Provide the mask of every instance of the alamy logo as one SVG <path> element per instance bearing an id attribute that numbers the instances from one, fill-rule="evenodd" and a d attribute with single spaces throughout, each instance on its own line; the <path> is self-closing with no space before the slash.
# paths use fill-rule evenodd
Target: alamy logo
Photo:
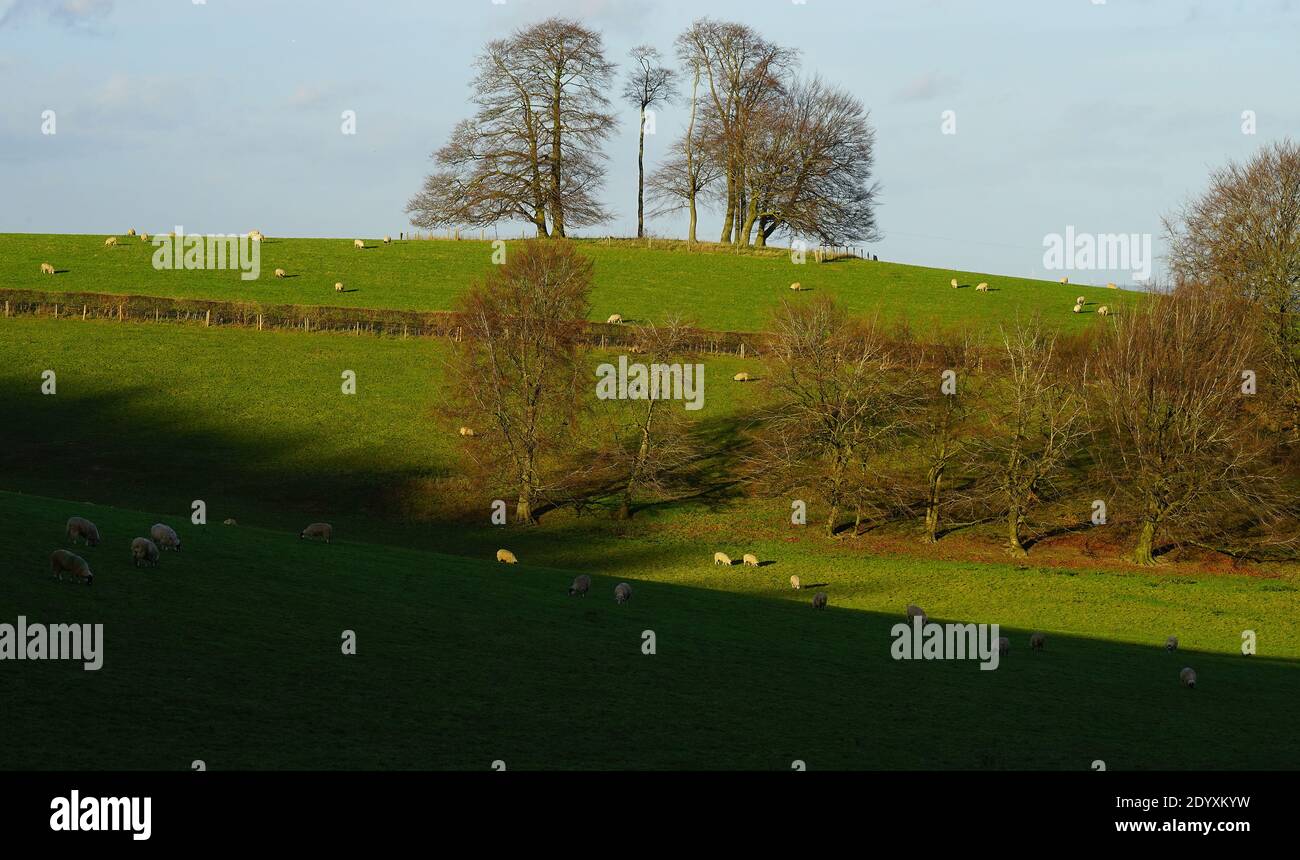
<path id="1" fill-rule="evenodd" d="M 134 841 L 145 841 L 151 837 L 151 798 L 119 797 L 81 797 L 79 790 L 73 789 L 68 797 L 54 797 L 49 805 L 51 810 L 50 829 L 57 832 L 96 831 L 130 832 Z"/>
<path id="2" fill-rule="evenodd" d="M 1067 270 L 1130 271 L 1136 281 L 1146 281 L 1152 275 L 1152 234 L 1101 234 L 1077 233 L 1072 225 L 1068 225 L 1064 235 L 1056 233 L 1045 235 L 1043 242 L 1043 265 L 1048 270 Z"/>
<path id="3" fill-rule="evenodd" d="M 921 616 L 913 616 L 911 623 L 901 622 L 894 625 L 891 630 L 894 641 L 891 647 L 891 656 L 896 660 L 980 660 L 980 670 L 997 670 L 1000 658 L 999 642 L 1000 625 L 923 622 Z"/>
<path id="4" fill-rule="evenodd" d="M 0 660 L 81 660 L 85 671 L 97 671 L 103 666 L 103 624 L 28 624 L 25 616 L 19 616 L 16 625 L 0 622 Z"/>
<path id="5" fill-rule="evenodd" d="M 629 363 L 626 355 L 619 357 L 618 366 L 604 362 L 595 369 L 597 374 L 596 397 L 602 400 L 618 399 L 635 400 L 683 400 L 685 409 L 691 412 L 703 408 L 704 384 L 704 368 L 703 364 Z"/>
<path id="6" fill-rule="evenodd" d="M 260 276 L 260 243 L 248 235 L 228 234 L 202 234 L 186 235 L 179 224 L 172 235 L 154 236 L 152 242 L 156 249 L 152 261 L 154 270 L 216 270 L 237 269 L 241 271 L 241 281 L 257 280 Z"/>

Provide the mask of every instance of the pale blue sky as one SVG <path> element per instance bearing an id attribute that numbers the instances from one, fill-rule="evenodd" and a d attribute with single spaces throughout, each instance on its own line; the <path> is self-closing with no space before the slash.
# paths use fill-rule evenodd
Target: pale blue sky
<path id="1" fill-rule="evenodd" d="M 406 229 L 404 207 L 454 123 L 465 115 L 470 62 L 486 41 L 554 13 L 580 18 L 603 32 L 610 58 L 622 63 L 629 48 L 645 41 L 671 55 L 673 37 L 698 16 L 742 21 L 802 53 L 803 67 L 853 91 L 869 108 L 878 133 L 879 219 L 885 238 L 872 249 L 884 259 L 1018 275 L 1042 275 L 1043 237 L 1052 232 L 1155 233 L 1159 252 L 1160 216 L 1203 185 L 1209 169 L 1282 137 L 1300 137 L 1300 3 L 1295 0 L 826 0 L 531 0 L 439 2 L 413 0 L 0 0 L 0 231 L 103 233 L 139 229 L 235 232 L 256 227 L 279 236 L 377 236 Z M 606 149 L 610 159 L 605 198 L 618 220 L 587 233 L 634 233 L 636 113 L 620 104 L 621 127 Z M 685 120 L 682 106 L 662 111 L 646 157 L 652 167 Z M 357 135 L 339 133 L 343 110 L 357 111 Z M 684 224 L 669 218 L 650 225 L 656 232 L 681 235 Z M 941 112 L 957 114 L 957 135 L 940 134 Z M 56 110 L 57 135 L 40 133 L 44 110 Z M 1240 131 L 1245 109 L 1259 117 L 1255 137 Z M 1073 276 L 1079 283 L 1129 278 L 1102 272 Z M 701 234 L 716 239 L 718 214 L 704 215 Z"/>

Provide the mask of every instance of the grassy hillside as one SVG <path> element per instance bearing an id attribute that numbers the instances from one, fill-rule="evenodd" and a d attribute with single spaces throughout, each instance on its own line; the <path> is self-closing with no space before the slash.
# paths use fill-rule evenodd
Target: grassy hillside
<path id="1" fill-rule="evenodd" d="M 1138 295 L 1132 292 L 861 260 L 794 265 L 787 254 L 696 253 L 586 240 L 581 246 L 596 264 L 591 319 L 602 321 L 615 312 L 630 320 L 657 320 L 672 312 L 686 313 L 705 329 L 740 331 L 761 331 L 772 307 L 789 295 L 793 280 L 805 286 L 804 298 L 828 292 L 855 312 L 880 315 L 887 320 L 907 319 L 924 331 L 964 325 L 988 335 L 1001 322 L 1038 311 L 1065 331 L 1078 331 L 1096 322 L 1095 309 L 1102 304 L 1123 308 Z M 491 266 L 491 243 L 474 241 L 409 241 L 386 246 L 368 239 L 366 251 L 355 250 L 350 239 L 272 239 L 263 244 L 259 280 L 241 281 L 238 270 L 156 271 L 151 264 L 154 246 L 122 236 L 118 247 L 104 247 L 102 236 L 1 234 L 0 239 L 0 285 L 15 288 L 416 310 L 450 310 L 457 295 Z M 1078 294 L 1088 297 L 1087 313 L 1073 314 L 1071 309 Z M 40 263 L 49 261 L 60 273 L 52 277 L 40 274 Z M 972 289 L 979 282 L 989 282 L 994 291 L 984 294 Z M 284 268 L 291 277 L 274 279 L 275 268 Z M 335 293 L 334 283 L 344 282 L 347 292 Z M 955 291 L 949 284 L 954 277 L 965 286 Z"/>
<path id="2" fill-rule="evenodd" d="M 1290 728 L 1298 677 L 1295 662 L 1126 644 L 1054 634 L 1043 654 L 1028 653 L 1025 629 L 1006 630 L 1016 643 L 997 671 L 980 671 L 974 662 L 897 662 L 889 658 L 890 630 L 898 615 L 852 610 L 848 593 L 888 595 L 891 603 L 926 586 L 1012 606 L 1059 582 L 1056 606 L 1087 600 L 1089 618 L 1113 620 L 1115 604 L 1129 603 L 1160 634 L 1178 619 L 1166 610 L 1200 587 L 1168 586 L 1106 602 L 1083 578 L 925 567 L 882 560 L 824 570 L 834 605 L 821 614 L 781 583 L 786 567 L 724 572 L 691 561 L 692 576 L 661 576 L 657 568 L 676 554 L 664 551 L 640 575 L 628 556 L 592 550 L 593 595 L 585 599 L 565 597 L 572 570 L 492 562 L 376 545 L 343 531 L 333 545 L 303 543 L 291 532 L 225 525 L 194 526 L 176 516 L 0 493 L 0 555 L 8 564 L 0 588 L 5 621 L 103 623 L 105 667 L 91 673 L 72 663 L 10 663 L 5 666 L 6 742 L 0 752 L 0 768 L 187 768 L 198 758 L 212 768 L 487 768 L 498 758 L 510 769 L 705 768 L 786 769 L 798 758 L 812 770 L 896 768 L 1043 768 L 1085 770 L 1098 758 L 1112 770 L 1158 768 L 1294 768 L 1300 765 L 1300 745 Z M 98 575 L 93 589 L 54 581 L 47 575 L 47 553 L 62 544 L 62 522 L 73 510 L 99 522 L 105 541 L 83 552 Z M 185 548 L 154 569 L 135 570 L 127 558 L 128 541 L 160 518 L 177 524 Z M 930 609 L 939 618 L 990 620 L 986 609 L 958 613 L 957 603 L 941 600 Z M 1195 692 L 1179 688 L 1176 673 L 1190 663 L 1202 676 Z M 634 600 L 620 608 L 610 597 L 620 579 L 634 583 Z M 356 631 L 358 654 L 340 654 L 342 631 Z M 655 633 L 657 654 L 640 652 L 645 630 Z"/>

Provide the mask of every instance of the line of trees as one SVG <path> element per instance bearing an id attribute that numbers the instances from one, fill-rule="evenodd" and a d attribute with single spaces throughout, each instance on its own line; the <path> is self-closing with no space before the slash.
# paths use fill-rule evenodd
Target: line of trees
<path id="1" fill-rule="evenodd" d="M 799 77 L 797 52 L 770 42 L 748 25 L 704 19 L 696 21 L 674 41 L 678 70 L 664 65 L 661 53 L 651 45 L 634 47 L 620 96 L 639 111 L 637 236 L 645 235 L 645 219 L 684 210 L 688 213 L 688 241 L 695 241 L 700 208 L 715 208 L 723 213 L 720 242 L 762 246 L 776 233 L 834 244 L 878 239 L 875 210 L 879 187 L 873 180 L 875 132 L 860 100 L 817 77 Z M 617 71 L 606 59 L 600 34 L 574 21 L 554 17 L 489 43 L 477 60 L 471 87 L 474 115 L 456 125 L 447 144 L 434 154 L 436 169 L 406 206 L 413 225 L 428 229 L 452 226 L 484 227 L 519 220 L 533 224 L 539 237 L 565 237 L 571 230 L 608 221 L 612 216 L 600 201 L 607 156 L 603 148 L 616 123 L 608 97 Z M 647 176 L 644 161 L 648 112 L 681 100 L 684 80 L 690 81 L 688 122 L 657 169 Z"/>

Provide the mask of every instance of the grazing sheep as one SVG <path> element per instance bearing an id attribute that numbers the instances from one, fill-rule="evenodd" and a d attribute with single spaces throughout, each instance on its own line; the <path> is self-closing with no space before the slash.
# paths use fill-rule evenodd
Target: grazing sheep
<path id="1" fill-rule="evenodd" d="M 229 518 L 223 521 L 224 525 L 233 526 L 237 525 L 237 521 L 233 518 Z"/>
<path id="2" fill-rule="evenodd" d="M 385 236 L 382 243 L 386 245 L 391 244 L 392 241 L 391 236 Z"/>
<path id="3" fill-rule="evenodd" d="M 104 244 L 106 247 L 111 246 L 117 245 L 118 241 L 116 237 L 109 237 L 105 240 Z"/>
<path id="4" fill-rule="evenodd" d="M 793 589 L 797 590 L 801 590 L 801 582 L 800 578 L 796 575 L 792 575 L 790 578 L 790 583 Z"/>
<path id="5" fill-rule="evenodd" d="M 1106 316 L 1110 314 L 1110 309 L 1106 306 L 1102 306 L 1097 309 L 1097 314 L 1101 316 Z"/>
<path id="6" fill-rule="evenodd" d="M 1117 284 L 1113 282 L 1111 282 L 1106 285 L 1108 289 L 1118 289 Z"/>
<path id="7" fill-rule="evenodd" d="M 249 233 L 248 236 L 250 240 L 256 242 L 260 242 L 265 239 L 264 235 L 258 230 L 254 230 Z"/>
<path id="8" fill-rule="evenodd" d="M 337 292 L 341 292 L 344 290 L 344 286 L 342 282 L 336 282 L 334 285 L 334 290 Z"/>
<path id="9" fill-rule="evenodd" d="M 62 582 L 64 572 L 69 573 L 74 580 L 84 581 L 87 586 L 93 585 L 94 576 L 85 560 L 80 557 L 66 550 L 55 550 L 50 556 L 52 575 Z"/>
<path id="10" fill-rule="evenodd" d="M 1170 636 L 1166 639 L 1165 647 L 1167 651 L 1176 651 L 1179 645 L 1177 636 Z"/>
<path id="11" fill-rule="evenodd" d="M 134 228 L 130 228 L 127 232 L 127 237 L 136 237 L 136 231 Z"/>
<path id="12" fill-rule="evenodd" d="M 824 592 L 817 592 L 812 599 L 812 607 L 819 610 L 826 608 L 828 600 L 828 595 Z"/>
<path id="13" fill-rule="evenodd" d="M 332 525 L 327 523 L 313 523 L 300 532 L 300 539 L 311 538 L 321 538 L 327 543 L 332 542 Z"/>
<path id="14" fill-rule="evenodd" d="M 607 320 L 607 324 L 623 324 L 623 319 L 620 314 L 615 313 L 609 316 Z"/>
<path id="15" fill-rule="evenodd" d="M 1010 649 L 1010 641 L 1009 637 L 999 637 L 998 644 L 999 654 L 1004 655 L 1008 654 Z"/>
<path id="16" fill-rule="evenodd" d="M 591 585 L 591 579 L 589 575 L 582 574 L 575 577 L 568 591 L 568 595 L 572 596 L 576 595 L 586 597 Z"/>
<path id="17" fill-rule="evenodd" d="M 1068 276 L 1066 277 L 1062 277 L 1059 282 L 1064 285 L 1069 283 L 1069 279 Z"/>
<path id="18" fill-rule="evenodd" d="M 988 284 L 982 282 L 975 287 L 976 291 L 981 292 L 987 292 L 991 289 Z"/>
<path id="19" fill-rule="evenodd" d="M 280 268 L 274 269 L 274 276 L 277 278 L 284 278 L 288 275 L 285 270 Z"/>
<path id="20" fill-rule="evenodd" d="M 1038 632 L 1034 632 L 1030 638 L 1030 648 L 1034 651 L 1040 651 L 1044 649 L 1045 643 L 1045 634 Z"/>
<path id="21" fill-rule="evenodd" d="M 1080 303 L 1078 303 L 1073 306 L 1073 313 L 1077 314 L 1082 312 L 1084 306 Z"/>
<path id="22" fill-rule="evenodd" d="M 512 564 L 517 564 L 517 558 L 511 551 L 504 549 L 499 549 L 496 554 L 496 560 L 501 563 Z"/>
<path id="23" fill-rule="evenodd" d="M 749 382 L 751 378 L 747 372 L 739 372 L 733 376 L 733 381 L 740 382 Z"/>
<path id="24" fill-rule="evenodd" d="M 958 279 L 954 278 L 950 282 L 952 288 L 959 288 L 960 285 Z"/>
<path id="25" fill-rule="evenodd" d="M 46 274 L 51 275 L 55 274 L 55 269 L 53 265 L 48 263 L 42 263 L 40 269 L 42 274 Z"/>
<path id="26" fill-rule="evenodd" d="M 924 610 L 918 606 L 909 603 L 906 608 L 906 615 L 910 622 L 910 620 L 915 617 L 919 617 L 923 624 L 927 622 L 928 618 Z"/>
<path id="27" fill-rule="evenodd" d="M 475 437 L 475 431 L 471 428 L 463 426 L 459 428 L 459 435 L 466 437 Z"/>
<path id="28" fill-rule="evenodd" d="M 354 240 L 354 249 L 365 249 L 365 245 L 364 240 L 356 239 L 358 240 Z"/>
<path id="29" fill-rule="evenodd" d="M 132 540 L 131 551 L 134 566 L 138 568 L 145 565 L 157 566 L 159 559 L 159 550 L 156 544 L 147 538 L 139 537 Z"/>
<path id="30" fill-rule="evenodd" d="M 1086 297 L 1082 296 L 1078 296 L 1075 303 L 1081 306 L 1086 304 Z"/>
<path id="31" fill-rule="evenodd" d="M 180 551 L 181 547 L 181 542 L 176 532 L 170 527 L 161 523 L 157 523 L 152 526 L 150 532 L 151 539 L 163 550 L 171 550 Z"/>
<path id="32" fill-rule="evenodd" d="M 758 567 L 759 565 L 759 561 L 755 555 L 751 554 L 744 554 L 742 560 L 743 565 Z"/>
<path id="33" fill-rule="evenodd" d="M 614 591 L 616 603 L 621 605 L 629 601 L 632 593 L 631 586 L 627 583 L 620 583 L 615 587 Z"/>
<path id="34" fill-rule="evenodd" d="M 1197 680 L 1196 672 L 1191 667 L 1186 667 L 1181 670 L 1179 677 L 1182 685 L 1189 688 L 1195 688 Z"/>
<path id="35" fill-rule="evenodd" d="M 713 559 L 715 565 L 722 564 L 730 567 L 733 563 L 731 558 L 723 552 L 715 552 Z"/>
<path id="36" fill-rule="evenodd" d="M 87 546 L 97 546 L 100 542 L 100 535 L 96 525 L 87 519 L 77 516 L 73 516 L 66 522 L 66 533 L 69 540 L 75 545 L 80 538 Z"/>
<path id="37" fill-rule="evenodd" d="M 141 233 L 139 238 L 142 242 L 146 243 L 150 241 L 150 237 L 148 233 Z"/>
<path id="38" fill-rule="evenodd" d="M 800 282 L 795 282 L 789 285 L 789 289 L 793 291 L 801 291 L 802 287 Z"/>

